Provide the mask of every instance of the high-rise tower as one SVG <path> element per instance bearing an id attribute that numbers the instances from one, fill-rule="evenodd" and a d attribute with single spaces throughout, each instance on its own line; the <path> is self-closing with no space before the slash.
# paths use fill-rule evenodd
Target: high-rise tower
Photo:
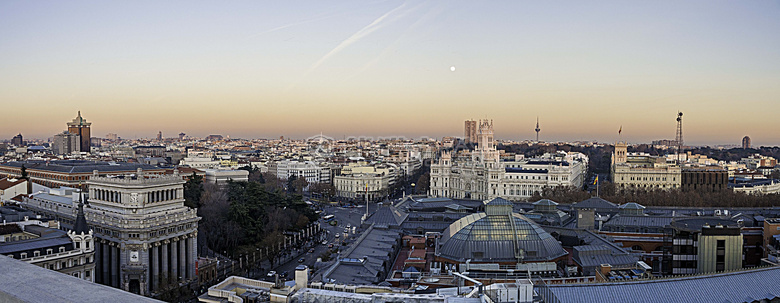
<path id="1" fill-rule="evenodd" d="M 79 110 L 78 116 L 71 121 L 67 123 L 68 128 L 68 132 L 80 136 L 80 140 L 79 145 L 82 152 L 90 152 L 90 146 L 91 134 L 90 129 L 91 123 L 86 121 L 81 115 Z"/>
<path id="2" fill-rule="evenodd" d="M 536 129 L 535 127 L 536 137 L 536 142 L 539 142 L 539 133 L 541 129 L 540 128 L 539 123 L 539 119 L 537 116 Z"/>
<path id="3" fill-rule="evenodd" d="M 465 123 L 464 134 L 464 138 L 467 144 L 468 143 L 473 143 L 471 144 L 477 143 L 477 122 L 473 120 L 466 120 Z"/>

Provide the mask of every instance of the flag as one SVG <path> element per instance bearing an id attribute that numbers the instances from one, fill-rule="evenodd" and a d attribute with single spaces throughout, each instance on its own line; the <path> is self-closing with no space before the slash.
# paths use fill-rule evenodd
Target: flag
<path id="1" fill-rule="evenodd" d="M 618 133 L 621 134 L 622 132 L 622 125 L 621 125 Z"/>
<path id="2" fill-rule="evenodd" d="M 594 181 L 593 185 L 596 185 L 598 182 L 598 177 L 597 175 Z"/>

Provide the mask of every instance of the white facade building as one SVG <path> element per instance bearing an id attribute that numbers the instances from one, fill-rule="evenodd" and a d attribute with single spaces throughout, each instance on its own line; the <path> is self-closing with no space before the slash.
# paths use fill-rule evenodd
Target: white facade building
<path id="1" fill-rule="evenodd" d="M 393 164 L 364 165 L 353 163 L 343 167 L 340 174 L 334 177 L 334 186 L 338 197 L 360 201 L 364 201 L 367 199 L 370 201 L 377 201 L 381 200 L 387 196 L 391 188 L 395 183 L 398 177 L 399 168 Z"/>
<path id="2" fill-rule="evenodd" d="M 327 166 L 321 166 L 312 161 L 299 161 L 284 160 L 280 161 L 276 161 L 269 163 L 268 172 L 274 175 L 281 180 L 287 180 L 294 175 L 298 178 L 305 178 L 309 184 L 322 183 L 330 183 L 331 176 L 330 168 Z"/>
<path id="3" fill-rule="evenodd" d="M 645 154 L 629 154 L 627 151 L 627 144 L 623 142 L 619 142 L 615 144 L 615 149 L 612 156 L 612 179 L 617 189 L 640 189 L 644 190 L 661 189 L 673 189 L 680 188 L 682 181 L 681 168 L 676 164 L 663 157 L 655 157 Z"/>
<path id="4" fill-rule="evenodd" d="M 440 159 L 431 165 L 431 175 L 429 196 L 463 199 L 486 200 L 499 197 L 509 200 L 519 201 L 529 199 L 535 192 L 540 192 L 546 187 L 568 186 L 579 187 L 583 186 L 587 170 L 588 157 L 579 153 L 549 155 L 536 159 L 523 159 L 519 157 L 513 161 L 501 161 L 495 145 L 492 121 L 480 120 L 477 133 L 477 149 L 471 153 L 471 159 L 461 160 L 453 158 L 451 153 L 443 152 Z"/>
<path id="5" fill-rule="evenodd" d="M 173 175 L 162 175 L 146 174 L 139 168 L 136 174 L 113 177 L 100 177 L 96 170 L 87 182 L 89 190 L 88 207 L 84 209 L 84 215 L 96 238 L 95 249 L 96 265 L 95 282 L 143 295 L 148 295 L 167 279 L 184 283 L 198 278 L 195 273 L 197 256 L 197 226 L 200 219 L 194 209 L 184 206 L 184 181 L 176 170 Z M 72 193 L 74 199 L 66 195 L 73 190 L 59 193 L 53 190 L 48 193 L 37 193 L 23 200 L 22 206 L 39 214 L 59 220 L 65 225 L 74 224 L 77 211 L 77 193 Z"/>

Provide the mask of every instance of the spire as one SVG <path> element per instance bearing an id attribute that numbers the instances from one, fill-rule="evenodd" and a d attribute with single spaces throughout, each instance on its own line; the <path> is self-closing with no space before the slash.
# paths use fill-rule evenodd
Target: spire
<path id="1" fill-rule="evenodd" d="M 89 234 L 89 228 L 86 221 L 83 208 L 83 193 L 79 191 L 79 200 L 77 216 L 74 224 L 72 230 L 77 234 Z"/>

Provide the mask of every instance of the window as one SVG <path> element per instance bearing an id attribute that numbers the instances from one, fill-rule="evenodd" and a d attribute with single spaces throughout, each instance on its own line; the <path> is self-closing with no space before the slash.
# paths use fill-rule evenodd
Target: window
<path id="1" fill-rule="evenodd" d="M 40 251 L 34 251 L 34 257 L 36 257 L 40 256 Z"/>
<path id="2" fill-rule="evenodd" d="M 59 252 L 61 253 L 65 251 L 65 248 L 63 247 L 59 247 Z"/>

